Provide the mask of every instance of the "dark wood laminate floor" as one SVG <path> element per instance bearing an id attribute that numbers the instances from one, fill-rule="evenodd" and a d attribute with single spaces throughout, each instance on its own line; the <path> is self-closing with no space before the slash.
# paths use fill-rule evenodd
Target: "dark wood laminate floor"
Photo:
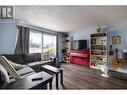
<path id="1" fill-rule="evenodd" d="M 119 73 L 115 72 L 111 72 L 111 70 L 109 74 L 110 76 L 109 78 L 105 78 L 101 76 L 101 72 L 98 70 L 93 69 L 80 65 L 75 64 L 63 63 L 61 66 L 64 72 L 63 74 L 64 82 L 64 87 L 62 87 L 59 83 L 59 87 L 62 91 L 62 89 L 71 89 L 69 90 L 74 89 L 127 89 L 127 74 Z M 55 87 L 55 77 L 53 80 L 53 89 L 57 89 Z"/>

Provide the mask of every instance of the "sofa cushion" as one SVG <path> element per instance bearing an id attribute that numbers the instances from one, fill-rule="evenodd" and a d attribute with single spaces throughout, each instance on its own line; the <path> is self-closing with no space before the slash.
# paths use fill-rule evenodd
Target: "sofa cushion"
<path id="1" fill-rule="evenodd" d="M 47 60 L 49 61 L 40 61 L 28 63 L 27 65 L 31 67 L 40 65 L 44 65 L 44 64 L 52 62 L 52 60 Z"/>
<path id="2" fill-rule="evenodd" d="M 8 73 L 7 72 L 5 68 L 0 64 L 0 88 L 3 84 L 4 85 L 10 82 Z"/>
<path id="3" fill-rule="evenodd" d="M 13 62 L 9 60 L 8 60 L 13 67 L 17 70 L 21 69 L 27 65 L 21 65 Z"/>
<path id="4" fill-rule="evenodd" d="M 21 64 L 24 64 L 24 57 L 23 59 L 24 55 L 25 54 L 2 54 L 3 57 L 4 55 L 7 59 L 12 61 L 13 62 Z"/>
<path id="5" fill-rule="evenodd" d="M 23 68 L 16 71 L 18 72 L 20 76 L 33 72 L 35 71 L 31 68 L 27 66 L 26 66 Z"/>
<path id="6" fill-rule="evenodd" d="M 0 56 L 0 64 L 6 69 L 9 74 L 10 72 L 11 77 L 12 76 L 16 79 L 21 79 L 20 75 L 18 73 L 10 63 L 6 57 L 2 56 Z"/>
<path id="7" fill-rule="evenodd" d="M 41 59 L 41 54 L 39 53 L 34 53 L 30 54 L 25 54 L 24 57 L 24 61 L 26 64 L 31 62 L 40 61 Z"/>
<path id="8" fill-rule="evenodd" d="M 24 68 L 17 70 L 17 71 L 21 77 L 21 78 L 28 77 L 26 76 L 31 75 L 35 73 L 35 71 L 31 68 L 27 66 L 24 67 Z M 11 82 L 17 81 L 10 75 L 9 77 Z"/>
<path id="9" fill-rule="evenodd" d="M 19 70 L 17 70 L 17 71 L 21 77 L 22 78 L 29 76 L 36 73 L 33 69 L 27 66 L 25 66 L 25 67 Z M 10 82 L 15 82 L 16 81 L 11 75 L 10 78 Z"/>
<path id="10" fill-rule="evenodd" d="M 35 72 L 30 72 L 32 73 L 28 73 L 26 74 L 21 76 L 21 78 L 24 78 L 33 74 L 35 74 Z M 10 83 L 17 81 L 13 78 L 11 78 L 10 81 Z"/>

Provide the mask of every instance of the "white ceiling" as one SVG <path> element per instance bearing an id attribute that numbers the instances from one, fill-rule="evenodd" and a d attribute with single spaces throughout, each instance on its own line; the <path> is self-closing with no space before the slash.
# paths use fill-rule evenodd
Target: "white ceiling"
<path id="1" fill-rule="evenodd" d="M 16 6 L 15 9 L 15 14 L 16 18 L 25 22 L 29 24 L 45 28 L 56 31 L 63 32 L 71 32 L 80 30 L 86 28 L 95 27 L 99 25 L 100 26 L 113 24 L 122 22 L 123 21 L 127 20 L 127 6 Z"/>

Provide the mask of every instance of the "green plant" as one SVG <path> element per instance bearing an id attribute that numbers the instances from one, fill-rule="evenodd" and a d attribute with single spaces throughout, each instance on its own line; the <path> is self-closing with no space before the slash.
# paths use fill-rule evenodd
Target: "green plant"
<path id="1" fill-rule="evenodd" d="M 96 32 L 99 33 L 101 32 L 102 28 L 98 26 L 96 29 Z"/>
<path id="2" fill-rule="evenodd" d="M 51 47 L 48 47 L 45 52 L 48 52 L 51 57 L 53 57 L 55 52 L 55 48 Z"/>

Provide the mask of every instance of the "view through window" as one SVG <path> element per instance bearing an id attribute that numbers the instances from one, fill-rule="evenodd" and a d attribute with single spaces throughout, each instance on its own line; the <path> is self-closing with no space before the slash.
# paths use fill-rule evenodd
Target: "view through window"
<path id="1" fill-rule="evenodd" d="M 48 52 L 49 53 L 51 57 L 55 57 L 56 55 L 56 35 L 44 34 L 43 35 L 43 52 Z"/>
<path id="2" fill-rule="evenodd" d="M 42 33 L 38 32 L 30 32 L 29 45 L 29 53 L 41 53 L 42 51 Z"/>
<path id="3" fill-rule="evenodd" d="M 44 33 L 38 32 L 30 31 L 29 46 L 29 53 L 42 53 L 42 52 L 47 53 L 51 56 L 49 57 L 56 57 L 56 35 Z"/>

